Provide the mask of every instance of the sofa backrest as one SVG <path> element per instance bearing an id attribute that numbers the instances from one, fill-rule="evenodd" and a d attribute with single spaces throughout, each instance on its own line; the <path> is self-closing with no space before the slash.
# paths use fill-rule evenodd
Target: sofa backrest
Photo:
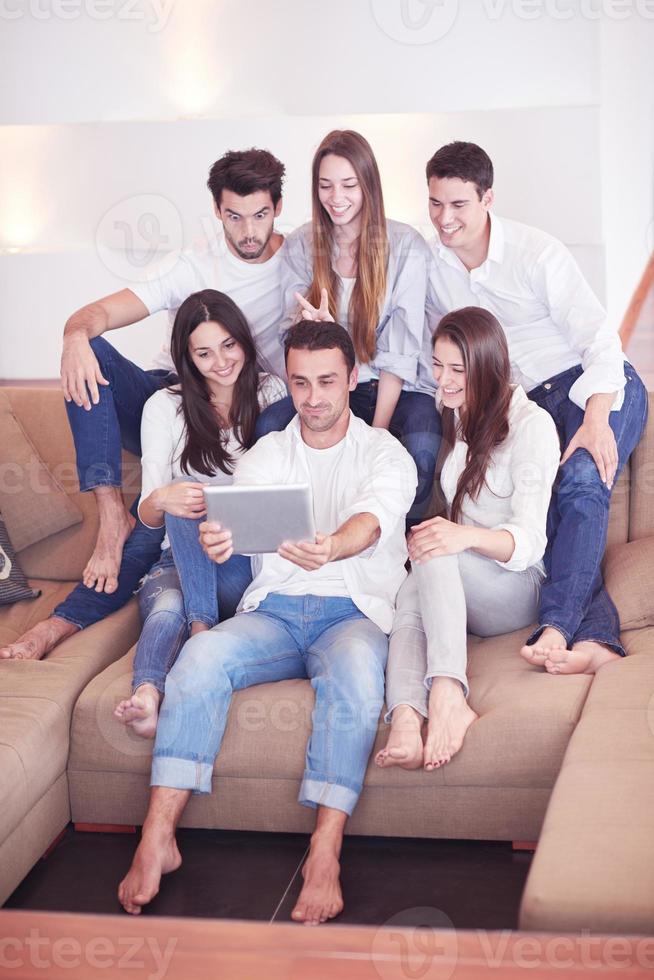
<path id="1" fill-rule="evenodd" d="M 21 566 L 29 578 L 62 581 L 76 581 L 80 578 L 92 550 L 97 530 L 97 513 L 93 495 L 80 493 L 75 463 L 75 452 L 62 393 L 59 388 L 23 388 L 12 386 L 0 388 L 3 409 L 9 407 L 56 480 L 84 514 L 83 522 L 44 539 L 20 551 L 19 556 Z M 130 454 L 123 453 L 124 498 L 129 507 L 140 489 L 140 461 Z M 6 443 L 0 426 L 0 457 Z M 30 480 L 30 474 L 26 473 L 23 479 Z"/>

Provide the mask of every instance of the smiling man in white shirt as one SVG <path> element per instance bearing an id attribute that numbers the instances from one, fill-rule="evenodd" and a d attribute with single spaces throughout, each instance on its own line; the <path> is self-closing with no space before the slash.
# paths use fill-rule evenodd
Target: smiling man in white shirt
<path id="1" fill-rule="evenodd" d="M 187 641 L 167 679 L 153 756 L 150 804 L 132 866 L 118 891 L 125 910 L 135 915 L 158 891 L 162 874 L 177 869 L 182 861 L 175 842 L 175 828 L 192 792 L 211 793 L 214 760 L 219 752 L 233 690 L 290 678 L 310 678 L 316 698 L 299 803 L 318 810 L 309 855 L 303 869 L 304 886 L 292 914 L 293 920 L 315 925 L 339 914 L 343 907 L 339 860 L 345 824 L 357 803 L 375 737 L 384 695 L 384 672 L 397 592 L 406 576 L 405 516 L 415 496 L 418 472 L 408 452 L 387 430 L 370 427 L 349 410 L 349 394 L 357 384 L 354 347 L 346 330 L 335 323 L 302 322 L 288 330 L 285 345 L 289 384 L 297 415 L 285 430 L 265 436 L 236 463 L 234 485 L 311 484 L 317 533 L 314 542 L 285 542 L 275 554 L 255 555 L 252 584 L 245 592 L 237 616 Z M 201 540 L 208 556 L 221 564 L 233 554 L 231 534 L 209 523 L 201 524 Z"/>
<path id="2" fill-rule="evenodd" d="M 467 306 L 478 305 L 495 314 L 507 336 L 514 381 L 520 383 L 532 399 L 554 418 L 563 450 L 562 463 L 548 516 L 547 581 L 542 589 L 539 625 L 520 652 L 529 662 L 543 666 L 551 673 L 592 673 L 606 663 L 626 654 L 620 642 L 618 614 L 603 586 L 600 564 L 605 550 L 611 489 L 643 432 L 647 413 L 647 393 L 632 366 L 625 360 L 616 328 L 608 324 L 605 313 L 565 245 L 543 231 L 493 215 L 493 165 L 487 154 L 474 143 L 455 142 L 440 148 L 427 164 L 430 216 L 437 233 L 431 244 L 434 256 L 428 305 L 434 328 L 443 313 Z"/>

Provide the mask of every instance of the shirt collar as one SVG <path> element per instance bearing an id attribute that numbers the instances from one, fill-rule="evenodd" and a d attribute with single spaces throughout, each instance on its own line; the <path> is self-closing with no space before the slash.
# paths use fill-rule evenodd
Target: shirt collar
<path id="1" fill-rule="evenodd" d="M 361 433 L 362 426 L 367 426 L 363 421 L 353 414 L 350 409 L 348 428 L 345 437 L 346 444 L 356 441 L 360 441 L 362 432 Z M 297 413 L 287 427 L 288 431 L 292 433 L 293 438 L 303 446 L 306 445 L 302 439 L 300 419 Z"/>
<path id="2" fill-rule="evenodd" d="M 489 210 L 490 230 L 488 253 L 486 259 L 480 268 L 472 271 L 473 273 L 483 269 L 489 261 L 499 263 L 503 262 L 505 237 L 501 220 Z M 436 228 L 434 241 L 439 257 L 448 264 L 463 268 L 465 268 L 452 248 L 446 246 L 442 242 Z"/>

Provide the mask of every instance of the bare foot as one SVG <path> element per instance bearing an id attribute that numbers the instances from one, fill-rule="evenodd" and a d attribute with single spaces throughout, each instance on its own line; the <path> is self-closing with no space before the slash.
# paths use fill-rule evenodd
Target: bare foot
<path id="1" fill-rule="evenodd" d="M 304 884 L 297 902 L 291 914 L 292 920 L 309 925 L 317 925 L 337 916 L 343 911 L 343 900 L 339 881 L 340 867 L 338 858 L 331 847 L 312 842 L 311 850 L 302 871 Z"/>
<path id="2" fill-rule="evenodd" d="M 551 674 L 593 674 L 608 662 L 623 659 L 621 656 L 603 644 L 592 641 L 580 641 L 574 643 L 571 650 L 553 651 L 550 656 L 545 662 L 545 668 Z"/>
<path id="3" fill-rule="evenodd" d="M 120 489 L 115 487 L 96 487 L 94 492 L 98 506 L 100 524 L 95 547 L 82 576 L 83 584 L 97 592 L 114 593 L 118 586 L 118 577 L 124 544 L 135 524 L 135 519 L 125 508 Z"/>
<path id="4" fill-rule="evenodd" d="M 424 765 L 428 772 L 448 762 L 461 748 L 468 728 L 479 717 L 468 705 L 460 682 L 450 677 L 434 677 L 430 691 L 428 729 L 424 752 Z"/>
<path id="5" fill-rule="evenodd" d="M 197 621 L 191 623 L 189 631 L 189 636 L 193 636 L 200 632 L 209 631 L 209 626 L 203 622 Z"/>
<path id="6" fill-rule="evenodd" d="M 144 831 L 137 849 L 131 866 L 127 874 L 120 884 L 118 891 L 119 900 L 127 912 L 134 915 L 140 914 L 142 907 L 150 902 L 157 895 L 162 875 L 177 870 L 181 865 L 182 861 L 174 836 L 163 835 L 148 832 Z"/>
<path id="7" fill-rule="evenodd" d="M 423 763 L 423 753 L 422 730 L 424 719 L 422 715 L 409 705 L 398 705 L 393 712 L 391 728 L 386 746 L 379 751 L 375 758 L 375 763 L 381 767 L 398 766 L 405 769 L 412 770 L 420 768 Z"/>
<path id="8" fill-rule="evenodd" d="M 120 702 L 114 710 L 114 715 L 126 725 L 131 727 L 135 733 L 145 738 L 153 738 L 156 732 L 161 694 L 153 684 L 146 683 L 139 686 L 130 698 Z"/>
<path id="9" fill-rule="evenodd" d="M 38 623 L 11 644 L 0 648 L 0 659 L 21 659 L 40 660 L 62 641 L 78 631 L 78 627 L 71 623 L 58 617 L 52 616 Z"/>
<path id="10" fill-rule="evenodd" d="M 538 666 L 544 666 L 546 661 L 550 656 L 552 652 L 566 651 L 567 643 L 564 636 L 557 630 L 552 627 L 546 627 L 535 643 L 528 645 L 524 645 L 520 650 L 520 655 L 531 664 Z"/>

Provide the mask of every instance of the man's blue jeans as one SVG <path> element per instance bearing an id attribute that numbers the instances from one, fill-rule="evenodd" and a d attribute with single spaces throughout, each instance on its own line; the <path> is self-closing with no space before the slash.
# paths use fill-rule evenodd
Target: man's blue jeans
<path id="1" fill-rule="evenodd" d="M 138 588 L 140 582 L 161 555 L 161 546 L 164 536 L 164 528 L 154 529 L 145 526 L 137 517 L 135 526 L 125 543 L 118 578 L 118 586 L 116 591 L 110 594 L 97 592 L 92 588 L 88 588 L 82 583 L 78 583 L 72 591 L 53 611 L 52 615 L 63 619 L 82 629 L 86 628 L 103 619 L 124 606 Z M 131 511 L 136 517 L 136 500 Z"/>
<path id="2" fill-rule="evenodd" d="M 167 679 L 154 750 L 151 785 L 211 793 L 213 766 L 223 738 L 232 692 L 259 684 L 294 678 L 309 678 L 315 693 L 312 734 L 308 743 L 304 776 L 299 796 L 300 803 L 312 807 L 323 805 L 352 814 L 362 788 L 368 759 L 373 746 L 384 696 L 384 675 L 388 646 L 387 636 L 347 598 L 269 594 L 254 612 L 244 612 L 206 632 L 195 635 L 185 644 Z"/>
<path id="3" fill-rule="evenodd" d="M 388 429 L 398 439 L 413 458 L 418 472 L 418 484 L 415 500 L 407 516 L 407 526 L 411 527 L 423 520 L 431 498 L 436 465 L 441 439 L 441 418 L 435 406 L 435 397 L 424 393 L 402 391 Z M 284 429 L 296 413 L 291 397 L 287 397 L 268 407 L 259 417 L 255 431 L 257 439 L 270 432 Z M 360 383 L 350 395 L 350 407 L 353 413 L 370 425 L 373 419 L 377 401 L 378 381 Z"/>
<path id="4" fill-rule="evenodd" d="M 234 616 L 243 594 L 252 581 L 251 564 L 250 558 L 242 555 L 232 555 L 227 562 L 219 565 L 204 554 L 199 539 L 199 520 L 177 517 L 166 514 L 166 529 L 183 592 L 187 623 L 200 622 L 211 628 L 221 621 Z"/>
<path id="5" fill-rule="evenodd" d="M 109 382 L 108 386 L 98 385 L 99 402 L 88 411 L 72 402 L 65 402 L 76 451 L 78 476 L 81 491 L 85 492 L 99 486 L 121 487 L 122 483 L 121 460 L 121 447 L 141 457 L 140 427 L 143 408 L 148 398 L 176 377 L 165 371 L 145 371 L 123 356 L 102 337 L 95 337 L 90 343 L 103 375 Z"/>
<path id="6" fill-rule="evenodd" d="M 547 521 L 547 547 L 544 560 L 548 578 L 542 587 L 538 630 L 527 641 L 533 643 L 546 626 L 556 627 L 570 646 L 574 641 L 591 640 L 605 644 L 624 656 L 625 652 L 620 643 L 620 626 L 617 611 L 603 585 L 601 566 L 606 544 L 611 491 L 603 484 L 592 456 L 584 449 L 578 449 L 560 470 L 555 484 Z M 626 383 L 621 411 L 610 413 L 609 422 L 616 438 L 619 460 L 614 485 L 644 431 L 647 418 L 647 391 L 631 364 L 625 363 Z M 569 389 L 583 371 L 580 365 L 548 380 L 529 393 L 529 397 L 553 417 L 564 450 L 583 422 L 583 411 L 568 398 Z"/>
<path id="7" fill-rule="evenodd" d="M 99 404 L 91 407 L 89 411 L 67 402 L 66 407 L 75 445 L 80 489 L 84 492 L 99 486 L 121 486 L 121 446 L 141 456 L 140 427 L 143 407 L 148 398 L 175 377 L 163 371 L 145 371 L 121 355 L 102 336 L 91 339 L 91 346 L 99 363 L 103 376 L 110 382 L 109 386 L 99 386 Z M 116 591 L 111 594 L 96 592 L 80 583 L 60 605 L 52 613 L 83 629 L 122 608 L 136 590 L 140 581 L 160 556 L 164 530 L 148 528 L 138 520 L 135 503 L 131 511 L 137 519 L 136 524 L 124 547 Z"/>

